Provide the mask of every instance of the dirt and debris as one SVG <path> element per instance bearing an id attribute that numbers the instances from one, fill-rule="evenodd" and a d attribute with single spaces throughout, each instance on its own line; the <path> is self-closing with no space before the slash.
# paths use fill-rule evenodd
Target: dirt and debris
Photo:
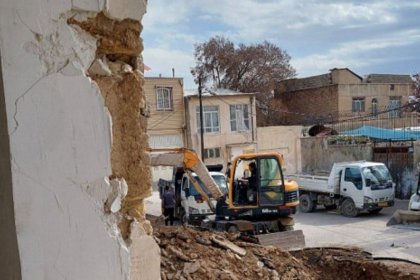
<path id="1" fill-rule="evenodd" d="M 187 226 L 162 226 L 154 223 L 155 238 L 161 249 L 161 278 L 165 280 L 180 279 L 317 279 L 420 279 L 420 275 L 414 268 L 401 270 L 396 267 L 393 262 L 379 262 L 374 260 L 370 254 L 355 248 L 306 248 L 302 250 L 287 252 L 271 246 L 264 246 L 242 240 L 239 234 L 206 231 L 195 227 Z"/>

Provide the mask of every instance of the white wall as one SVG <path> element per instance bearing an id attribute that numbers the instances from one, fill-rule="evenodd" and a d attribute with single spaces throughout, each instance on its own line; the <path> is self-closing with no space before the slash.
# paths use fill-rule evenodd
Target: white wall
<path id="1" fill-rule="evenodd" d="M 286 168 L 285 173 L 290 174 L 296 173 L 301 171 L 301 154 L 300 139 L 302 136 L 302 126 L 275 126 L 271 127 L 257 127 L 257 135 L 258 151 L 261 152 L 275 151 L 279 152 L 284 155 L 285 162 L 285 166 L 282 168 Z"/>
<path id="2" fill-rule="evenodd" d="M 103 204 L 109 190 L 102 178 L 111 175 L 110 154 L 111 145 L 109 117 L 99 90 L 84 74 L 95 56 L 96 42 L 94 38 L 67 25 L 66 20 L 69 16 L 84 17 L 88 14 L 79 9 L 87 9 L 93 12 L 104 10 L 109 16 L 141 18 L 145 11 L 145 1 L 110 1 L 114 4 L 108 7 L 106 1 L 86 0 L 60 1 L 36 0 L 17 0 L 11 1 L 1 0 L 0 5 L 0 48 L 4 86 L 6 115 L 10 148 L 11 171 L 13 196 L 19 258 L 22 279 L 128 279 L 130 254 L 118 233 L 114 218 L 103 212 Z M 19 279 L 19 273 L 11 271 L 6 275 L 1 275 L 1 279 Z M 0 268 L 10 265 L 3 259 Z M 78 9 L 75 14 L 72 8 Z"/>

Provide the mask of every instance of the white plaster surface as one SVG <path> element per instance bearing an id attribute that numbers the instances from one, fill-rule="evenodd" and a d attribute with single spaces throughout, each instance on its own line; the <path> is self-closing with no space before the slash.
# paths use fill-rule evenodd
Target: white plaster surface
<path id="1" fill-rule="evenodd" d="M 99 12 L 103 10 L 104 10 L 106 0 L 71 0 L 72 4 L 72 8 L 76 10 L 90 11 Z"/>
<path id="2" fill-rule="evenodd" d="M 106 4 L 106 14 L 110 17 L 115 19 L 122 20 L 128 18 L 141 21 L 142 17 L 146 11 L 147 0 L 108 0 Z"/>
<path id="3" fill-rule="evenodd" d="M 110 157 L 111 144 L 110 133 L 111 124 L 101 95 L 97 87 L 84 75 L 95 56 L 96 41 L 90 36 L 67 25 L 66 20 L 72 7 L 93 10 L 103 2 L 94 0 L 53 1 L 43 0 L 17 0 L 11 1 L 1 0 L 0 5 L 0 40 L 7 120 L 9 130 L 13 193 L 16 228 L 22 275 L 22 279 L 128 279 L 130 259 L 130 254 L 104 211 L 103 196 L 97 192 L 88 194 L 87 187 L 92 182 L 96 184 L 111 174 Z M 118 198 L 112 206 L 118 208 Z"/>

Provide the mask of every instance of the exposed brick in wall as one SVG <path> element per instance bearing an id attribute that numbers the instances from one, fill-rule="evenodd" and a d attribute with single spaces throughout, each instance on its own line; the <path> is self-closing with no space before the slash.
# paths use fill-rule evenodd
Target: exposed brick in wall
<path id="1" fill-rule="evenodd" d="M 325 74 L 321 75 L 304 78 L 298 79 L 293 79 L 285 80 L 280 83 L 278 88 L 278 92 L 280 93 L 298 90 L 321 87 L 330 85 L 331 83 L 331 78 L 330 74 Z"/>
<path id="2" fill-rule="evenodd" d="M 315 89 L 302 90 L 293 92 L 286 92 L 278 95 L 277 97 L 281 102 L 283 107 L 288 109 L 287 110 L 294 113 L 284 113 L 284 118 L 282 118 L 282 125 L 295 125 L 309 123 L 313 123 L 317 119 L 324 119 L 328 121 L 336 120 L 338 116 L 338 90 L 337 85 L 332 85 L 330 86 L 322 87 Z"/>

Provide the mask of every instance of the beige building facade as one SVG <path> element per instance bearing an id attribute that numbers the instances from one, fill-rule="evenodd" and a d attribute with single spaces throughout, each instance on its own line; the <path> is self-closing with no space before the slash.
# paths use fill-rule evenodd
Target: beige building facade
<path id="1" fill-rule="evenodd" d="M 256 127 L 256 117 L 255 94 L 251 93 L 243 93 L 233 92 L 226 90 L 218 90 L 211 93 L 203 93 L 202 98 L 204 135 L 203 136 L 204 150 L 204 155 L 202 155 L 201 150 L 200 113 L 200 105 L 198 93 L 194 91 L 186 92 L 185 100 L 186 106 L 186 116 L 188 129 L 187 138 L 187 146 L 195 150 L 204 160 L 205 164 L 223 164 L 224 167 L 234 156 L 245 153 L 255 152 L 257 136 Z"/>
<path id="2" fill-rule="evenodd" d="M 148 125 L 149 143 L 152 148 L 159 147 L 174 147 L 184 146 L 185 140 L 185 115 L 183 93 L 183 78 L 164 78 L 146 77 L 145 80 L 144 88 L 147 100 L 148 114 Z"/>
<path id="3" fill-rule="evenodd" d="M 151 148 L 182 147 L 186 147 L 186 133 L 185 110 L 184 101 L 183 78 L 153 77 L 145 77 L 144 91 L 146 96 L 148 112 L 148 126 L 149 144 Z M 152 167 L 153 182 L 157 182 L 159 178 L 170 179 L 172 175 L 172 167 L 161 167 Z"/>
<path id="4" fill-rule="evenodd" d="M 286 110 L 296 114 L 285 114 L 284 124 L 302 124 L 307 125 L 319 123 L 329 123 L 352 119 L 356 120 L 361 117 L 367 117 L 362 121 L 366 125 L 376 125 L 381 118 L 380 126 L 387 128 L 410 126 L 416 126 L 417 120 L 412 120 L 412 115 L 401 108 L 409 101 L 409 96 L 413 95 L 413 81 L 409 75 L 371 74 L 364 78 L 346 68 L 339 69 L 335 68 L 326 74 L 298 79 L 285 80 L 278 85 L 275 96 Z M 356 122 L 352 122 L 354 127 L 361 126 Z"/>

